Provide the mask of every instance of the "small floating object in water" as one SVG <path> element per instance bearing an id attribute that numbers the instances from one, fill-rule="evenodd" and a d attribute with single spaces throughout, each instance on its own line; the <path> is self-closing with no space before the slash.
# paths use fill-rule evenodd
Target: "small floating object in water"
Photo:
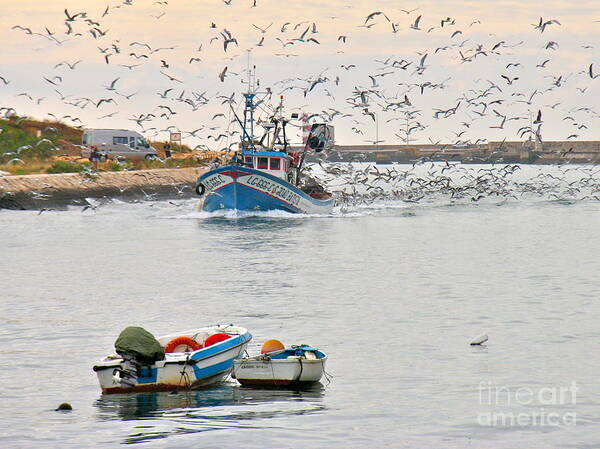
<path id="1" fill-rule="evenodd" d="M 274 339 L 269 339 L 271 340 L 268 340 L 264 343 L 263 344 L 261 348 L 261 354 L 277 351 L 285 349 L 285 347 L 283 343 L 278 340 Z"/>
<path id="2" fill-rule="evenodd" d="M 486 342 L 487 342 L 489 337 L 488 336 L 487 334 L 482 334 L 471 341 L 470 345 L 473 346 L 477 346 L 482 345 Z"/>
<path id="3" fill-rule="evenodd" d="M 57 411 L 72 411 L 73 409 L 70 403 L 64 402 L 66 403 L 62 403 L 54 410 Z"/>

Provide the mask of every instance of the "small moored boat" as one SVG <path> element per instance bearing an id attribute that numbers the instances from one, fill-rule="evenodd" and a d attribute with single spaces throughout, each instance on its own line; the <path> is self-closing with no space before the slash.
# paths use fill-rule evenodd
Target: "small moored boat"
<path id="1" fill-rule="evenodd" d="M 240 358 L 252 336 L 244 327 L 229 326 L 212 326 L 179 332 L 155 338 L 142 328 L 131 327 L 124 330 L 115 344 L 117 354 L 107 356 L 95 364 L 93 368 L 97 375 L 103 393 L 115 393 L 169 391 L 180 389 L 195 389 L 216 383 L 225 379 L 231 372 L 234 360 Z"/>
<path id="2" fill-rule="evenodd" d="M 251 357 L 245 357 L 234 361 L 232 377 L 245 386 L 276 387 L 300 387 L 318 382 L 324 374 L 327 355 L 316 348 L 306 345 L 300 345 L 278 350 Z"/>

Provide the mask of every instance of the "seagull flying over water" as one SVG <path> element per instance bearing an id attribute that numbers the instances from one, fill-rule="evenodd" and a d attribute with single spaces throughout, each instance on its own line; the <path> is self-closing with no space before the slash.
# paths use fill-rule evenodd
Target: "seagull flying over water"
<path id="1" fill-rule="evenodd" d="M 386 18 L 389 23 L 390 20 L 386 14 L 384 12 L 380 11 L 376 11 L 368 15 L 364 23 L 366 25 L 368 21 L 373 19 L 375 16 L 382 15 Z"/>
<path id="2" fill-rule="evenodd" d="M 562 25 L 561 24 L 558 20 L 553 19 L 545 21 L 544 22 L 542 17 L 540 17 L 538 24 L 532 24 L 533 27 L 540 30 L 540 33 L 543 33 L 546 27 L 552 24 Z"/>
<path id="3" fill-rule="evenodd" d="M 419 23 L 421 19 L 422 15 L 419 15 L 416 19 L 414 23 L 412 24 L 411 24 L 410 28 L 414 30 L 420 30 L 419 25 Z"/>

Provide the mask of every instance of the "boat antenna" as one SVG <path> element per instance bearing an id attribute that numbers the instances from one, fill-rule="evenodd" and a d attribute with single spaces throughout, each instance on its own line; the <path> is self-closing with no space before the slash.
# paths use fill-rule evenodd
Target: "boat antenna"
<path id="1" fill-rule="evenodd" d="M 251 92 L 252 90 L 251 78 L 250 61 L 251 55 L 251 51 L 249 48 L 247 51 L 247 68 L 248 82 L 247 80 L 248 87 L 248 91 Z"/>
<path id="2" fill-rule="evenodd" d="M 254 133 L 254 113 L 256 106 L 254 103 L 254 98 L 256 94 L 254 85 L 254 81 L 256 69 L 256 66 L 253 67 L 254 71 L 254 77 L 251 69 L 250 68 L 250 60 L 251 54 L 250 50 L 247 50 L 247 63 L 248 85 L 247 92 L 243 94 L 245 99 L 244 116 L 244 121 L 242 128 L 244 135 L 249 141 L 242 143 L 242 151 L 247 149 L 253 152 L 255 151 Z"/>
<path id="3" fill-rule="evenodd" d="M 281 120 L 283 139 L 283 151 L 287 154 L 288 145 L 286 133 L 286 126 L 288 122 L 285 118 L 284 114 L 283 113 L 283 105 L 284 97 L 280 95 L 280 104 L 279 111 L 281 116 Z"/>
<path id="4" fill-rule="evenodd" d="M 248 134 L 244 125 L 233 108 L 233 107 L 230 103 L 230 109 L 234 116 L 236 120 L 242 129 L 243 135 L 244 133 L 244 138 L 246 138 L 250 140 L 250 136 Z"/>

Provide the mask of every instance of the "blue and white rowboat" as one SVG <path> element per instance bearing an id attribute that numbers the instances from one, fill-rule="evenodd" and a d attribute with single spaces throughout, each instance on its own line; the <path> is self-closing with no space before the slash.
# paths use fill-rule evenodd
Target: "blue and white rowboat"
<path id="1" fill-rule="evenodd" d="M 242 356 L 245 349 L 252 336 L 245 328 L 228 325 L 200 328 L 163 336 L 157 338 L 161 345 L 165 346 L 176 337 L 189 337 L 201 344 L 210 336 L 217 333 L 228 334 L 230 338 L 192 352 L 181 352 L 167 353 L 164 360 L 156 361 L 153 365 L 143 366 L 139 368 L 135 385 L 125 386 L 119 382 L 119 373 L 125 369 L 123 357 L 116 355 L 110 355 L 97 362 L 93 368 L 97 375 L 103 393 L 115 393 L 169 391 L 180 389 L 195 389 L 217 383 L 223 380 L 231 373 L 234 361 Z"/>

